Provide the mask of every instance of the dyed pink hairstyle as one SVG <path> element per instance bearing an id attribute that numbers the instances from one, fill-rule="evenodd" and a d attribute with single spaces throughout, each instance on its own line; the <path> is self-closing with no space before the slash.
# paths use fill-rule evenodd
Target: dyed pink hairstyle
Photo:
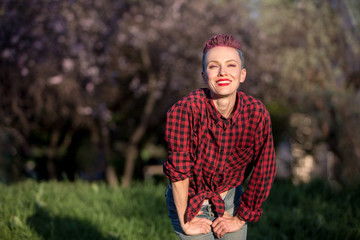
<path id="1" fill-rule="evenodd" d="M 203 51 L 203 58 L 202 62 L 203 70 L 205 69 L 205 57 L 207 52 L 211 49 L 215 47 L 222 46 L 227 47 L 231 47 L 237 50 L 239 54 L 242 64 L 242 68 L 245 68 L 244 56 L 241 50 L 241 45 L 232 35 L 228 34 L 219 34 L 211 37 L 205 44 Z"/>
<path id="2" fill-rule="evenodd" d="M 213 36 L 206 42 L 203 50 L 203 54 L 205 54 L 211 49 L 218 46 L 223 46 L 235 48 L 237 50 L 241 50 L 241 46 L 240 44 L 232 35 L 228 34 L 219 34 Z"/>

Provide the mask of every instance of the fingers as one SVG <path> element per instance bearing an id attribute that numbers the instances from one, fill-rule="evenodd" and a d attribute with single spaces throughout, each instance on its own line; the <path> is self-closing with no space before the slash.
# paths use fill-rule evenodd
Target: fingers
<path id="1" fill-rule="evenodd" d="M 195 217 L 194 219 L 184 225 L 183 228 L 184 232 L 188 235 L 205 234 L 211 232 L 211 221 L 205 218 Z"/>
<path id="2" fill-rule="evenodd" d="M 219 232 L 221 233 L 217 232 L 214 232 L 215 236 L 220 239 L 227 233 L 225 232 Z"/>
<path id="3" fill-rule="evenodd" d="M 210 232 L 211 232 L 211 227 L 212 221 L 208 219 L 204 218 L 196 218 L 197 221 L 196 222 L 198 226 L 202 229 L 202 233 L 206 234 Z"/>
<path id="4" fill-rule="evenodd" d="M 211 226 L 208 224 L 204 223 L 203 222 L 201 226 L 202 232 L 203 234 L 207 234 L 207 233 L 211 232 Z"/>
<path id="5" fill-rule="evenodd" d="M 222 221 L 218 221 L 217 223 L 212 225 L 213 229 L 213 231 L 219 235 L 222 235 L 228 232 L 229 232 L 230 228 L 229 230 L 228 225 L 226 222 Z"/>
<path id="6" fill-rule="evenodd" d="M 225 211 L 223 216 L 221 217 L 216 218 L 213 223 L 213 228 L 215 224 L 215 227 L 219 222 L 229 220 L 233 218 L 230 214 Z"/>
<path id="7" fill-rule="evenodd" d="M 207 219 L 204 218 L 204 220 L 206 223 L 207 224 L 210 226 L 211 226 L 213 222 L 211 220 Z"/>
<path id="8" fill-rule="evenodd" d="M 211 231 L 211 227 L 212 221 L 208 219 L 204 218 L 198 218 L 199 220 L 197 223 L 202 226 L 206 226 L 206 229 L 210 231 L 209 232 Z"/>
<path id="9" fill-rule="evenodd" d="M 225 236 L 223 235 L 229 232 L 234 232 L 240 229 L 244 224 L 244 223 L 240 221 L 241 220 L 236 217 L 233 217 L 226 213 L 225 213 L 223 217 L 219 217 L 212 223 L 213 231 L 218 238 Z"/>
<path id="10" fill-rule="evenodd" d="M 207 224 L 211 225 L 213 222 L 211 220 L 204 218 L 198 217 L 196 218 L 206 222 Z M 199 211 L 197 215 L 198 216 L 204 213 L 202 212 L 204 211 Z"/>
<path id="11" fill-rule="evenodd" d="M 214 233 L 217 237 L 217 238 L 221 238 L 228 232 L 229 232 L 226 228 L 226 226 L 222 226 L 222 224 L 218 224 L 217 227 L 216 227 L 212 229 Z"/>
<path id="12" fill-rule="evenodd" d="M 213 224 L 211 224 L 214 229 L 221 221 L 221 217 L 220 217 L 216 219 L 211 223 Z"/>
<path id="13" fill-rule="evenodd" d="M 242 227 L 243 223 L 236 217 L 233 217 L 228 214 L 225 213 L 223 217 L 219 217 L 212 222 L 212 221 L 206 218 L 198 217 L 196 217 L 186 224 L 183 228 L 184 232 L 189 235 L 204 234 L 211 233 L 211 229 L 218 238 L 222 238 L 225 234 L 229 232 L 233 232 L 238 230 Z M 202 212 L 201 211 L 197 214 L 201 214 Z"/>
<path id="14" fill-rule="evenodd" d="M 222 238 L 225 234 L 231 232 L 226 226 L 223 226 L 219 224 L 217 228 L 214 228 L 212 229 L 214 233 L 218 238 Z"/>

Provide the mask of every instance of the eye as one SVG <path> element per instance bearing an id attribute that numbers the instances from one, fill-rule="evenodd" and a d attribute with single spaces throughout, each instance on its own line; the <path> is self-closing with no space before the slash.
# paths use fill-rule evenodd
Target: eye
<path id="1" fill-rule="evenodd" d="M 217 67 L 217 65 L 209 65 L 208 67 L 209 69 L 213 69 Z"/>
<path id="2" fill-rule="evenodd" d="M 235 66 L 236 68 L 236 64 L 229 64 L 228 67 L 234 68 Z"/>

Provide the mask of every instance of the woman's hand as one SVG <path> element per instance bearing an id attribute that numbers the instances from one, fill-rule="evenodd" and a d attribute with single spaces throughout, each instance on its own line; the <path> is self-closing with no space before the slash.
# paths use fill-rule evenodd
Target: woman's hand
<path id="1" fill-rule="evenodd" d="M 209 233 L 211 231 L 211 227 L 212 221 L 208 219 L 204 218 L 196 217 L 190 221 L 183 225 L 182 226 L 183 231 L 188 235 L 206 234 Z M 198 214 L 198 215 L 202 213 L 201 210 Z"/>
<path id="2" fill-rule="evenodd" d="M 214 234 L 219 238 L 223 237 L 225 233 L 238 231 L 238 230 L 242 228 L 246 222 L 241 220 L 237 217 L 235 216 L 233 217 L 230 215 L 225 211 L 223 217 L 219 217 L 213 222 L 211 226 L 212 226 Z"/>

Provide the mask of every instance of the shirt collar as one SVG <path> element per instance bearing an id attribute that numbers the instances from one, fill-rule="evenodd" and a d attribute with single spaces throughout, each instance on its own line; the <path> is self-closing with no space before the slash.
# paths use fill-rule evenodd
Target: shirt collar
<path id="1" fill-rule="evenodd" d="M 242 100 L 241 96 L 237 90 L 237 92 L 236 101 L 234 106 L 235 110 L 232 116 L 228 119 L 223 118 L 222 116 L 216 108 L 211 98 L 210 91 L 209 89 L 206 89 L 205 92 L 207 100 L 206 101 L 207 104 L 206 104 L 208 111 L 213 119 L 214 119 L 216 123 L 227 125 L 229 122 L 232 126 L 235 123 L 237 118 L 238 118 L 241 108 L 243 99 Z"/>

